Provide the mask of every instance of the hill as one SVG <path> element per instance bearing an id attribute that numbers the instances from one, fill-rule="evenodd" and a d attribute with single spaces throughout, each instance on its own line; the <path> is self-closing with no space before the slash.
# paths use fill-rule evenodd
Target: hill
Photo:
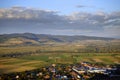
<path id="1" fill-rule="evenodd" d="M 23 33 L 19 34 L 20 33 L 15 33 L 13 34 L 6 34 L 0 35 L 0 45 L 19 45 L 17 44 L 21 45 L 19 44 L 24 45 L 38 45 L 43 44 L 58 43 L 70 43 L 82 41 L 90 40 L 94 41 L 93 40 L 95 41 L 100 40 L 105 41 L 112 40 L 116 40 L 113 38 L 97 37 L 91 36 L 77 36 L 79 35 L 75 36 L 60 35 L 54 35 L 40 34 L 27 33 Z"/>

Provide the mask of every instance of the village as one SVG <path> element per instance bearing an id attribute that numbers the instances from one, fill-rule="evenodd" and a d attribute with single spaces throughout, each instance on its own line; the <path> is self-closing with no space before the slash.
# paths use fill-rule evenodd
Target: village
<path id="1" fill-rule="evenodd" d="M 114 66 L 106 66 L 108 67 L 103 66 L 99 66 L 91 64 L 88 62 L 80 62 L 82 63 L 72 64 L 52 64 L 49 66 L 43 67 L 39 69 L 28 71 L 21 72 L 17 72 L 6 74 L 0 74 L 0 80 L 119 80 L 120 78 L 120 65 Z"/>

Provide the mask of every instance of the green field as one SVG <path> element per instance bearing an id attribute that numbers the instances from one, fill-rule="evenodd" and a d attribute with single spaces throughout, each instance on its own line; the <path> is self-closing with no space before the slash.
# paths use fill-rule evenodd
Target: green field
<path id="1" fill-rule="evenodd" d="M 32 46 L 18 46 L 4 47 L 0 47 L 0 73 L 20 72 L 23 71 L 35 69 L 49 65 L 53 63 L 58 64 L 70 64 L 79 63 L 84 61 L 89 62 L 93 64 L 104 65 L 110 65 L 119 64 L 120 62 L 120 55 L 118 51 L 118 45 L 117 48 L 112 48 L 114 51 L 109 52 L 105 52 L 103 51 L 107 51 L 107 47 L 103 48 L 104 46 L 103 47 L 97 46 L 99 50 L 100 51 L 96 51 L 96 47 L 92 47 L 80 44 L 79 45 L 73 44 L 58 44 L 53 46 L 52 45 Z M 110 48 L 109 48 L 110 51 L 112 49 Z M 102 50 L 103 52 L 101 52 Z"/>
<path id="2" fill-rule="evenodd" d="M 111 65 L 115 64 L 120 63 L 120 54 L 114 53 L 115 54 L 109 53 L 98 53 L 100 54 L 96 53 L 42 53 L 40 54 L 32 55 L 13 58 L 8 57 L 0 58 L 0 72 L 3 73 L 15 72 L 19 72 L 29 70 L 36 69 L 44 66 L 49 65 L 53 63 L 58 64 L 71 64 L 78 63 L 84 61 L 85 61 L 95 64 L 105 65 L 110 64 L 110 65 L 113 64 Z"/>

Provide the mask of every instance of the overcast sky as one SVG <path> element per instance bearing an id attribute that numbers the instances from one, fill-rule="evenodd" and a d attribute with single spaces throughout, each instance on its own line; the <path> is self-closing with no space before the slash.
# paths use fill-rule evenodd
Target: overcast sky
<path id="1" fill-rule="evenodd" d="M 23 33 L 27 32 L 41 34 L 45 34 L 64 35 L 83 35 L 94 36 L 111 37 L 115 37 L 120 38 L 120 4 L 119 6 L 120 0 L 1 0 L 0 3 L 0 34 L 9 33 Z"/>

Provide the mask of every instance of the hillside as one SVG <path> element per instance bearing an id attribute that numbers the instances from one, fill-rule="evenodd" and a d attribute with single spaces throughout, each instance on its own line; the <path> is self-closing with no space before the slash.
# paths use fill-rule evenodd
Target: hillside
<path id="1" fill-rule="evenodd" d="M 5 45 L 3 46 L 8 45 L 19 45 L 17 44 L 21 45 L 19 44 L 24 45 L 38 45 L 43 44 L 58 43 L 67 43 L 72 42 L 73 44 L 73 42 L 88 41 L 88 40 L 91 41 L 99 41 L 97 40 L 101 41 L 116 40 L 113 38 L 108 38 L 100 37 L 86 36 L 77 36 L 79 35 L 75 36 L 60 35 L 54 35 L 40 34 L 26 33 L 20 34 L 17 33 L 13 34 L 6 34 L 0 35 L 0 45 Z"/>

